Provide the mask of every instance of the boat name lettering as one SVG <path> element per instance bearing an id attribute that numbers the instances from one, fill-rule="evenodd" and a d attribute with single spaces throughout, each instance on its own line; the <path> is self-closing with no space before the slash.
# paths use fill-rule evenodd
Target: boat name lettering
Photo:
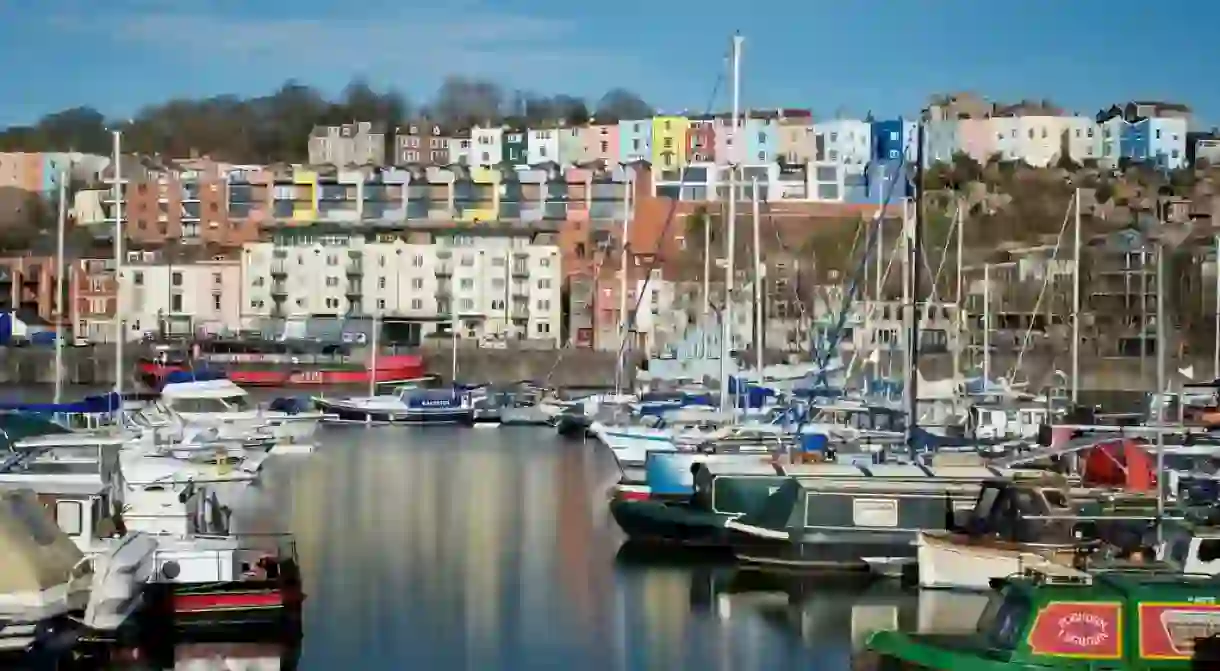
<path id="1" fill-rule="evenodd" d="M 856 526 L 869 527 L 898 527 L 898 502 L 893 499 L 868 499 L 858 498 L 853 500 L 853 522 Z"/>
<path id="2" fill-rule="evenodd" d="M 447 399 L 426 399 L 420 401 L 420 405 L 425 406 L 447 406 L 451 404 L 451 401 Z"/>
<path id="3" fill-rule="evenodd" d="M 1040 655 L 1101 659 L 1114 659 L 1121 655 L 1118 625 L 1120 621 L 1121 604 L 1110 602 L 1065 602 L 1057 601 L 1048 603 L 1039 612 L 1027 638 L 1031 652 Z"/>
<path id="4" fill-rule="evenodd" d="M 1220 634 L 1220 604 L 1184 603 L 1141 604 L 1139 608 L 1139 643 L 1141 656 L 1147 658 L 1188 660 L 1193 656 L 1196 641 L 1201 638 L 1209 638 Z"/>
<path id="5" fill-rule="evenodd" d="M 1108 623 L 1102 618 L 1094 613 L 1082 612 L 1074 612 L 1060 618 L 1058 622 L 1060 641 L 1072 645 L 1084 648 L 1098 647 L 1106 642 L 1110 635 L 1107 629 Z"/>

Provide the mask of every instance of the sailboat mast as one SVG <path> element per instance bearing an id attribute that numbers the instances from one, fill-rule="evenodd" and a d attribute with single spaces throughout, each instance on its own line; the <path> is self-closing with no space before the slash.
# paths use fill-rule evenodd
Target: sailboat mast
<path id="1" fill-rule="evenodd" d="M 116 412 L 121 425 L 123 412 L 123 369 L 124 347 L 126 335 L 124 325 L 123 294 L 121 283 L 123 264 L 123 197 L 121 173 L 121 131 L 115 129 L 112 133 L 113 143 L 113 168 L 115 209 L 114 243 L 115 311 L 115 332 L 116 336 L 114 373 L 115 377 L 114 391 L 118 398 Z"/>
<path id="2" fill-rule="evenodd" d="M 1166 380 L 1166 345 L 1164 291 L 1165 287 L 1164 241 L 1158 240 L 1156 250 L 1156 343 L 1155 347 L 1156 361 L 1156 437 L 1157 507 L 1157 538 L 1158 544 L 1164 541 L 1164 527 L 1163 520 L 1165 509 L 1164 484 L 1161 475 L 1165 473 L 1164 453 L 1165 445 L 1164 433 L 1166 408 L 1168 399 Z"/>
<path id="3" fill-rule="evenodd" d="M 55 354 L 54 403 L 59 404 L 62 399 L 64 330 L 63 326 L 64 312 L 64 284 L 65 264 L 64 260 L 67 184 L 67 171 L 61 171 L 59 176 L 57 234 L 56 273 L 56 296 L 55 300 L 57 321 L 56 326 Z"/>
<path id="4" fill-rule="evenodd" d="M 632 179 L 628 175 L 623 201 L 623 218 L 620 236 L 621 235 L 619 292 L 621 325 L 620 330 L 618 358 L 616 364 L 615 391 L 616 395 L 622 392 L 626 352 L 626 344 L 630 320 L 627 314 L 628 301 L 627 297 L 628 283 L 628 239 L 630 228 L 632 184 Z"/>
<path id="5" fill-rule="evenodd" d="M 907 442 L 912 458 L 916 456 L 915 430 L 918 422 L 918 363 L 920 344 L 919 340 L 921 281 L 920 265 L 922 257 L 922 243 L 923 209 L 922 205 L 924 166 L 924 124 L 922 118 L 917 125 L 915 168 L 913 183 L 914 199 L 913 225 L 910 235 L 911 243 L 908 254 L 910 271 L 911 295 L 906 317 L 908 338 L 908 361 L 906 386 L 908 390 L 907 403 Z"/>
<path id="6" fill-rule="evenodd" d="M 983 333 L 982 372 L 985 392 L 990 383 L 990 327 L 991 287 L 990 278 L 991 264 L 987 262 L 984 266 L 983 309 L 982 323 Z"/>
<path id="7" fill-rule="evenodd" d="M 1215 329 L 1213 359 L 1213 379 L 1220 379 L 1220 235 L 1215 235 L 1215 262 L 1214 266 L 1215 278 L 1215 292 L 1214 323 Z"/>
<path id="8" fill-rule="evenodd" d="M 1075 212 L 1074 223 L 1073 268 L 1072 340 L 1071 357 L 1071 401 L 1074 406 L 1078 403 L 1079 387 L 1079 353 L 1081 297 L 1080 267 L 1081 261 L 1081 192 L 1078 186 L 1074 194 L 1074 208 Z"/>
<path id="9" fill-rule="evenodd" d="M 721 317 L 720 366 L 721 410 L 728 411 L 731 406 L 729 390 L 729 361 L 732 337 L 732 302 L 735 236 L 737 207 L 737 181 L 736 177 L 740 148 L 737 143 L 740 105 L 740 63 L 743 38 L 738 34 L 734 34 L 732 41 L 732 103 L 731 107 L 732 121 L 730 140 L 732 151 L 729 180 L 729 195 L 727 223 L 724 305 Z"/>
<path id="10" fill-rule="evenodd" d="M 763 376 L 764 365 L 763 342 L 763 300 L 762 285 L 764 274 L 761 258 L 760 241 L 760 203 L 758 195 L 758 180 L 757 177 L 751 179 L 752 192 L 753 266 L 754 331 L 754 344 L 756 352 L 756 364 L 760 387 L 765 380 Z"/>
<path id="11" fill-rule="evenodd" d="M 372 322 L 371 345 L 371 364 L 369 373 L 368 394 L 371 397 L 376 395 L 376 387 L 378 367 L 379 339 L 380 323 L 379 319 L 380 315 L 380 310 L 375 307 L 373 313 Z"/>

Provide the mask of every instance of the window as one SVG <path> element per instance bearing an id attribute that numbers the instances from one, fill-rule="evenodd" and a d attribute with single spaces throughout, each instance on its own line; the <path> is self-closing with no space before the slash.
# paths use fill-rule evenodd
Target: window
<path id="1" fill-rule="evenodd" d="M 135 286 L 142 286 L 144 283 L 144 277 L 143 272 L 133 272 L 133 282 Z"/>
<path id="2" fill-rule="evenodd" d="M 1082 136 L 1082 132 L 1080 128 L 1076 128 L 1075 131 L 1075 136 L 1076 138 L 1080 138 Z"/>
<path id="3" fill-rule="evenodd" d="M 831 132 L 830 135 L 830 142 L 834 143 L 838 141 L 838 133 L 836 132 Z"/>
<path id="4" fill-rule="evenodd" d="M 468 298 L 464 298 L 459 301 L 459 308 L 464 311 L 468 311 L 473 310 L 474 306 L 474 301 Z"/>
<path id="5" fill-rule="evenodd" d="M 545 268 L 550 267 L 550 258 L 546 257 L 539 258 L 539 266 Z"/>
<path id="6" fill-rule="evenodd" d="M 539 334 L 549 334 L 550 330 L 549 323 L 543 322 L 538 322 L 536 325 L 536 332 Z"/>
<path id="7" fill-rule="evenodd" d="M 386 278 L 384 277 L 379 277 L 378 280 L 378 288 L 381 289 L 385 289 L 386 287 Z"/>
<path id="8" fill-rule="evenodd" d="M 537 306 L 539 310 L 550 310 L 550 300 L 537 300 Z"/>
<path id="9" fill-rule="evenodd" d="M 79 501 L 57 501 L 55 505 L 55 517 L 58 527 L 66 534 L 72 536 L 77 536 L 83 533 L 83 507 Z"/>
<path id="10" fill-rule="evenodd" d="M 220 311 L 222 308 L 222 295 L 218 293 L 212 295 L 213 311 Z"/>
<path id="11" fill-rule="evenodd" d="M 183 305 L 182 294 L 171 294 L 171 312 L 180 313 L 183 309 L 182 305 Z"/>
<path id="12" fill-rule="evenodd" d="M 608 153 L 608 142 L 604 141 L 600 141 L 600 151 L 603 153 Z"/>
<path id="13" fill-rule="evenodd" d="M 638 151 L 640 150 L 641 143 L 639 139 L 633 139 L 632 144 L 633 150 Z"/>
<path id="14" fill-rule="evenodd" d="M 665 137 L 663 140 L 663 148 L 668 149 L 673 149 L 673 138 L 669 137 Z"/>
<path id="15" fill-rule="evenodd" d="M 183 282 L 183 278 L 182 273 L 178 272 L 173 272 L 171 278 L 171 282 L 173 286 L 182 286 Z"/>
<path id="16" fill-rule="evenodd" d="M 333 276 L 329 276 L 325 278 L 325 286 L 334 287 L 338 286 L 339 281 L 338 277 Z"/>
<path id="17" fill-rule="evenodd" d="M 1048 132 L 1047 128 L 1043 127 L 1041 130 L 1041 138 L 1046 139 L 1048 136 Z"/>
<path id="18" fill-rule="evenodd" d="M 505 264 L 505 258 L 498 256 L 492 257 L 492 265 L 495 267 L 503 267 Z"/>
<path id="19" fill-rule="evenodd" d="M 422 309 L 422 299 L 412 299 L 410 304 L 412 310 L 418 310 Z"/>
<path id="20" fill-rule="evenodd" d="M 377 302 L 377 309 L 382 310 L 386 309 L 386 300 L 384 299 L 378 299 Z"/>
<path id="21" fill-rule="evenodd" d="M 1035 135 L 1035 131 L 1032 128 L 1028 130 L 1028 138 L 1030 139 L 1034 139 Z"/>
<path id="22" fill-rule="evenodd" d="M 764 164 L 767 160 L 767 154 L 765 151 L 761 151 L 759 152 L 758 153 L 758 158 L 759 162 L 764 162 Z"/>
<path id="23" fill-rule="evenodd" d="M 551 284 L 549 279 L 546 278 L 538 280 L 538 289 L 550 289 Z"/>
<path id="24" fill-rule="evenodd" d="M 464 278 L 460 280 L 459 285 L 460 289 L 466 290 L 473 289 L 473 279 L 468 278 Z"/>
<path id="25" fill-rule="evenodd" d="M 422 267 L 424 264 L 424 260 L 422 255 L 415 255 L 412 260 L 412 267 Z"/>
<path id="26" fill-rule="evenodd" d="M 758 142 L 761 143 L 765 143 L 766 141 L 766 134 L 763 132 L 759 132 L 758 135 Z"/>
<path id="27" fill-rule="evenodd" d="M 460 266 L 470 267 L 474 265 L 474 258 L 469 255 L 463 255 L 460 260 Z"/>
<path id="28" fill-rule="evenodd" d="M 1161 139 L 1162 135 L 1161 129 L 1157 129 L 1155 132 L 1155 138 L 1157 139 Z"/>
<path id="29" fill-rule="evenodd" d="M 423 288 L 423 282 L 422 278 L 413 278 L 411 282 L 411 287 L 418 290 Z"/>
<path id="30" fill-rule="evenodd" d="M 1089 139 L 1094 137 L 1094 131 L 1092 128 L 1088 128 L 1087 130 L 1086 128 L 1086 135 Z"/>

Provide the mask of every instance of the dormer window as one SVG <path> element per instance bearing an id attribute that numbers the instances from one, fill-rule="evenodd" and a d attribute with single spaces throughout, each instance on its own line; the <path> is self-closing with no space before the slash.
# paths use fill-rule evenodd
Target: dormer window
<path id="1" fill-rule="evenodd" d="M 433 135 L 435 135 L 439 136 L 440 135 L 440 131 L 439 126 L 434 126 L 433 129 Z"/>
<path id="2" fill-rule="evenodd" d="M 409 127 L 409 134 L 414 135 L 418 134 L 418 127 L 413 125 Z"/>

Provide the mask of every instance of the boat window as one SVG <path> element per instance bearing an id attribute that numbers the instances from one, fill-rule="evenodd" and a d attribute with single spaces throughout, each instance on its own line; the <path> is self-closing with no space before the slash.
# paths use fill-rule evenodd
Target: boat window
<path id="1" fill-rule="evenodd" d="M 218 398 L 176 398 L 169 401 L 169 407 L 175 411 L 181 413 L 217 413 L 230 411 L 222 399 Z"/>
<path id="2" fill-rule="evenodd" d="M 1021 640 L 1021 634 L 1029 617 L 1031 608 L 1029 602 L 1022 597 L 1000 593 L 992 597 L 979 620 L 978 631 L 992 646 L 1002 649 L 1013 649 Z"/>
<path id="3" fill-rule="evenodd" d="M 37 544 L 46 546 L 53 544 L 58 537 L 58 531 L 54 523 L 49 519 L 45 508 L 29 499 L 22 497 L 11 497 L 9 501 L 10 507 L 16 519 L 20 521 Z"/>
<path id="4" fill-rule="evenodd" d="M 1171 544 L 1170 549 L 1169 556 L 1172 561 L 1180 566 L 1184 566 L 1188 558 L 1191 539 L 1188 537 L 1178 539 Z"/>
<path id="5" fill-rule="evenodd" d="M 221 401 L 228 406 L 229 410 L 237 412 L 248 411 L 254 409 L 248 396 L 243 394 L 239 394 L 222 398 Z"/>
<path id="6" fill-rule="evenodd" d="M 979 499 L 975 507 L 975 515 L 979 518 L 983 519 L 989 517 L 991 510 L 999 496 L 1000 490 L 993 486 L 991 487 L 985 487 L 980 494 Z"/>
<path id="7" fill-rule="evenodd" d="M 1200 562 L 1211 562 L 1220 559 L 1220 539 L 1202 539 L 1198 551 L 1198 558 Z"/>
<path id="8" fill-rule="evenodd" d="M 57 501 L 55 507 L 55 513 L 56 521 L 60 529 L 69 535 L 75 536 L 80 535 L 83 531 L 83 508 L 80 502 L 74 501 Z"/>
<path id="9" fill-rule="evenodd" d="M 1047 502 L 1051 507 L 1058 508 L 1068 508 L 1069 506 L 1068 501 L 1064 493 L 1056 489 L 1045 489 L 1042 490 Z"/>

